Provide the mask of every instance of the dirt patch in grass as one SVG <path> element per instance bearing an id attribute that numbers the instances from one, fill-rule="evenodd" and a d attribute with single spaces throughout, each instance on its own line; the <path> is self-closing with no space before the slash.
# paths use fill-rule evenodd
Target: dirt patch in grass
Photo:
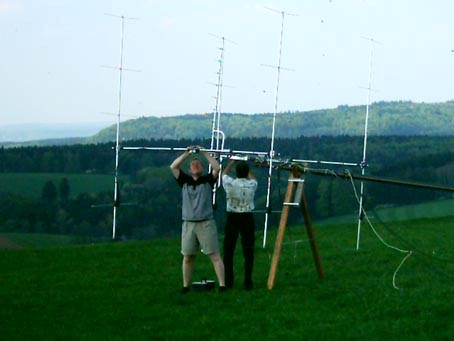
<path id="1" fill-rule="evenodd" d="M 13 242 L 7 238 L 0 236 L 0 249 L 20 249 L 21 247 L 21 246 Z"/>

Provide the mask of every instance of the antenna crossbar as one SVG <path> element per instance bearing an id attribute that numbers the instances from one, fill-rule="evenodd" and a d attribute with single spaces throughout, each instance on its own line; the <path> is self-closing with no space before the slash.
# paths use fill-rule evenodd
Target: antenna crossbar
<path id="1" fill-rule="evenodd" d="M 210 36 L 223 40 L 223 41 L 231 43 L 235 45 L 238 45 L 238 43 L 232 40 L 225 38 L 227 37 L 217 35 L 212 33 L 209 33 Z M 224 49 L 222 48 L 224 47 L 220 48 L 220 49 Z"/>
<path id="2" fill-rule="evenodd" d="M 291 159 L 291 162 L 304 163 L 320 164 L 329 165 L 337 165 L 348 166 L 352 166 L 356 167 L 357 166 L 361 166 L 361 164 L 359 163 L 342 162 L 334 161 L 313 160 L 296 159 Z"/>
<path id="3" fill-rule="evenodd" d="M 295 69 L 287 68 L 280 66 L 265 64 L 259 64 L 262 66 L 276 69 L 288 71 L 296 71 Z"/>
<path id="4" fill-rule="evenodd" d="M 264 6 L 264 8 L 268 10 L 282 15 L 282 16 L 286 15 L 291 16 L 298 16 L 298 14 L 287 12 L 282 10 L 278 10 L 270 7 Z"/>
<path id="5" fill-rule="evenodd" d="M 115 66 L 101 65 L 101 67 L 105 68 L 112 69 L 120 71 L 138 72 L 141 72 L 141 70 L 136 69 L 126 68 L 119 66 Z"/>
<path id="6" fill-rule="evenodd" d="M 203 148 L 199 149 L 195 148 L 190 151 L 195 154 L 199 152 L 205 152 L 217 154 L 234 155 L 249 155 L 264 156 L 268 155 L 268 152 L 254 151 L 241 150 L 223 149 L 219 149 Z M 187 147 L 158 147 L 136 146 L 138 147 L 132 146 L 125 146 L 120 148 L 123 150 L 132 150 L 155 151 L 184 151 L 188 150 Z"/>
<path id="7" fill-rule="evenodd" d="M 120 15 L 108 13 L 104 13 L 104 15 L 114 17 L 125 20 L 137 20 L 140 18 L 134 17 L 127 17 L 123 15 Z"/>

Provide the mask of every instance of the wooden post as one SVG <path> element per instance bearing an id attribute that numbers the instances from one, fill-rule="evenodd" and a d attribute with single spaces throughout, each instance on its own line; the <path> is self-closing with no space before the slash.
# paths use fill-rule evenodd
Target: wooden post
<path id="1" fill-rule="evenodd" d="M 303 189 L 301 200 L 301 209 L 305 222 L 306 229 L 309 240 L 311 246 L 314 262 L 320 279 L 324 279 L 324 274 L 319 254 L 314 232 L 312 226 L 309 212 L 308 210 L 306 198 Z"/>
<path id="2" fill-rule="evenodd" d="M 268 283 L 267 285 L 268 289 L 272 289 L 274 285 L 280 254 L 282 247 L 283 238 L 284 236 L 290 207 L 284 205 L 282 211 L 277 235 L 271 265 L 268 279 Z M 289 181 L 287 186 L 287 190 L 285 196 L 284 202 L 289 202 L 292 200 L 293 190 L 296 183 Z M 294 177 L 292 172 L 290 179 Z"/>

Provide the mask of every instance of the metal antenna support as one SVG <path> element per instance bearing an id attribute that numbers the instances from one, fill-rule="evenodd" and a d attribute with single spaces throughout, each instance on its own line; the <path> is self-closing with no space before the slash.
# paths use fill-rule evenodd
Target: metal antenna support
<path id="1" fill-rule="evenodd" d="M 269 156 L 269 162 L 268 175 L 267 188 L 266 209 L 264 226 L 263 247 L 264 249 L 266 246 L 267 231 L 269 216 L 271 212 L 270 202 L 271 188 L 271 181 L 273 166 L 273 159 L 275 155 L 274 147 L 275 135 L 275 130 L 276 118 L 278 110 L 279 87 L 280 83 L 280 75 L 282 68 L 281 64 L 282 54 L 283 37 L 284 29 L 284 23 L 285 15 L 295 16 L 295 14 L 288 13 L 283 11 L 278 11 L 272 8 L 264 7 L 267 9 L 281 15 L 281 28 L 279 44 L 278 62 L 277 66 L 270 66 L 277 69 L 277 73 L 275 98 L 273 115 L 271 140 Z M 269 66 L 268 64 L 263 66 Z"/>
<path id="2" fill-rule="evenodd" d="M 120 205 L 119 190 L 118 178 L 119 172 L 119 163 L 120 141 L 120 125 L 121 117 L 122 95 L 122 85 L 123 71 L 131 71 L 140 72 L 139 70 L 129 69 L 125 69 L 123 66 L 124 38 L 124 34 L 125 20 L 133 20 L 138 18 L 134 18 L 105 13 L 105 15 L 121 19 L 121 28 L 120 51 L 120 63 L 118 67 L 107 67 L 118 70 L 119 74 L 118 102 L 118 106 L 116 128 L 115 158 L 114 192 L 113 211 L 112 236 L 112 239 L 115 239 L 116 230 L 117 214 L 117 209 Z"/>
<path id="3" fill-rule="evenodd" d="M 368 128 L 369 114 L 369 110 L 371 97 L 372 85 L 372 80 L 373 58 L 374 47 L 375 43 L 382 44 L 372 38 L 362 37 L 362 38 L 370 41 L 370 47 L 369 68 L 368 85 L 366 89 L 367 91 L 367 97 L 365 119 L 364 132 L 363 149 L 362 160 L 360 164 L 362 176 L 366 175 L 365 174 L 365 170 L 367 163 L 366 159 L 367 151 Z M 357 237 L 356 250 L 359 250 L 360 237 L 361 231 L 361 225 L 363 214 L 364 183 L 362 179 L 360 185 L 359 209 L 358 216 Z"/>
<path id="4" fill-rule="evenodd" d="M 216 92 L 215 101 L 215 107 L 213 113 L 213 120 L 211 142 L 211 149 L 216 148 L 214 149 L 219 149 L 220 140 L 221 136 L 220 127 L 220 119 L 222 103 L 222 97 L 223 77 L 224 57 L 225 41 L 225 37 L 220 37 L 222 44 L 220 48 L 220 55 L 218 61 L 219 64 L 217 74 Z"/>
<path id="5" fill-rule="evenodd" d="M 228 42 L 237 45 L 237 43 L 222 36 L 215 35 L 210 33 L 210 35 L 216 38 L 221 40 L 221 47 L 219 48 L 220 54 L 218 60 L 219 67 L 218 65 L 216 88 L 215 105 L 213 112 L 212 128 L 210 149 L 214 150 L 224 149 L 225 135 L 221 129 L 220 124 L 222 109 L 222 94 L 223 86 L 224 60 L 225 42 Z M 216 193 L 217 189 L 220 185 L 221 177 L 219 173 L 217 186 L 214 186 L 213 191 L 213 195 L 212 200 L 214 206 L 216 203 Z M 209 167 L 209 171 L 211 171 L 211 164 Z"/>

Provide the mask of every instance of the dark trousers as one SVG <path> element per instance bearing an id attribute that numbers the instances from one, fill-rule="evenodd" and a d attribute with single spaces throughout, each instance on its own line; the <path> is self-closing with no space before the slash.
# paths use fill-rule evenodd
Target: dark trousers
<path id="1" fill-rule="evenodd" d="M 252 274 L 254 258 L 255 227 L 253 213 L 239 213 L 227 212 L 227 220 L 225 229 L 224 246 L 224 262 L 226 287 L 232 287 L 234 283 L 234 276 L 233 265 L 234 253 L 238 236 L 241 235 L 241 241 L 245 264 L 244 285 L 247 286 L 252 284 Z"/>

